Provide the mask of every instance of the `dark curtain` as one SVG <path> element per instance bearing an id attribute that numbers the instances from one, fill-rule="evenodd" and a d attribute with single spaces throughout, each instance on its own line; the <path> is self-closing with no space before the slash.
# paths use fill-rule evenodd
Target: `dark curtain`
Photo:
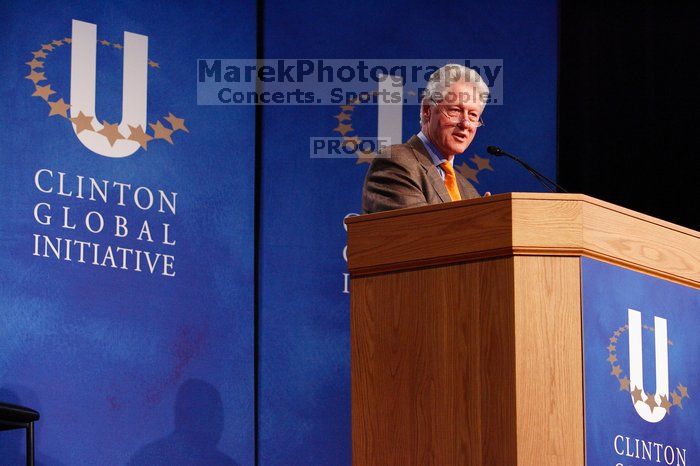
<path id="1" fill-rule="evenodd" d="M 560 61 L 558 174 L 560 183 L 571 192 L 580 192 L 694 229 L 700 229 L 699 163 L 700 151 L 698 116 L 698 30 L 700 23 L 690 4 L 675 2 L 654 3 L 624 2 L 584 3 L 563 0 L 560 5 Z"/>

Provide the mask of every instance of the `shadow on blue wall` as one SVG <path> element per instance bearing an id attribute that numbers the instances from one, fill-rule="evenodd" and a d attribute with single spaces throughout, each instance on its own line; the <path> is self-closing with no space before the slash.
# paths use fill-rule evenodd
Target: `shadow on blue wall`
<path id="1" fill-rule="evenodd" d="M 128 462 L 129 466 L 217 465 L 230 466 L 238 466 L 237 462 L 217 449 L 224 427 L 223 404 L 219 391 L 209 383 L 196 379 L 189 379 L 179 387 L 175 403 L 175 430 L 165 437 L 148 444 L 138 450 Z"/>
<path id="2" fill-rule="evenodd" d="M 6 431 L 0 431 L 0 465 L 5 466 L 26 465 L 25 448 L 25 437 L 26 431 L 22 429 Z M 34 392 L 23 386 L 6 385 L 0 388 L 0 401 L 7 403 L 25 406 L 38 411 L 41 415 L 41 406 Z M 42 453 L 39 447 L 41 439 L 41 418 L 35 425 L 37 446 L 35 444 L 35 465 L 38 466 L 66 466 L 57 460 Z"/>

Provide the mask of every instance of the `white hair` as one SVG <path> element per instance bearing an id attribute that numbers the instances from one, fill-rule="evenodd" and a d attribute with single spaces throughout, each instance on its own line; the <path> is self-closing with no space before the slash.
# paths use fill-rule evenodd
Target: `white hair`
<path id="1" fill-rule="evenodd" d="M 430 105 L 434 105 L 443 100 L 447 89 L 455 82 L 462 82 L 471 83 L 476 86 L 481 99 L 485 99 L 489 94 L 489 89 L 483 79 L 476 70 L 459 64 L 446 64 L 431 74 L 423 94 L 419 111 L 420 121 L 421 126 L 424 124 L 423 107 L 426 103 Z M 478 97 L 474 96 L 472 98 L 476 99 Z"/>

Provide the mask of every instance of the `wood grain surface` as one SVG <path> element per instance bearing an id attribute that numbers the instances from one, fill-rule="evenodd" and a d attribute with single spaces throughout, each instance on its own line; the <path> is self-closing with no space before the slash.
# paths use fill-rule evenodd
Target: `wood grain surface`
<path id="1" fill-rule="evenodd" d="M 515 377 L 512 280 L 514 263 L 510 258 L 492 261 L 386 274 L 353 280 L 351 295 L 353 465 L 458 465 L 515 464 L 516 454 Z"/>
<path id="2" fill-rule="evenodd" d="M 515 358 L 517 411 L 518 465 L 548 466 L 571 465 L 584 465 L 584 426 L 582 337 L 580 273 L 580 259 L 565 257 L 542 257 L 514 257 L 515 321 Z"/>
<path id="3" fill-rule="evenodd" d="M 353 465 L 583 465 L 583 418 L 579 259 L 563 257 L 515 257 L 353 278 L 351 294 Z"/>
<path id="4" fill-rule="evenodd" d="M 504 257 L 515 255 L 543 255 L 587 256 L 700 289 L 700 233 L 695 231 L 586 196 L 573 194 L 510 193 L 491 197 L 347 218 L 348 232 L 348 265 L 352 276 L 485 258 Z"/>

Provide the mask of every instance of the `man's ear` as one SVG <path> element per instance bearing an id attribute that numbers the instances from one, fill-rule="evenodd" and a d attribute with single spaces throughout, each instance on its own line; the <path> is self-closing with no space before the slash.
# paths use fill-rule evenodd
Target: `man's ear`
<path id="1" fill-rule="evenodd" d="M 421 113 L 423 117 L 423 122 L 425 123 L 429 122 L 431 113 L 430 109 L 431 105 L 427 102 L 425 102 L 421 104 Z"/>

